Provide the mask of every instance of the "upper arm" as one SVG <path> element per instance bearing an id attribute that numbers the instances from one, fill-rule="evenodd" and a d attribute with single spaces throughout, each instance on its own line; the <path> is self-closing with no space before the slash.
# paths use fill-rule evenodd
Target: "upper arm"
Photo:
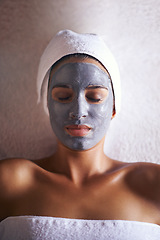
<path id="1" fill-rule="evenodd" d="M 126 177 L 126 180 L 127 184 L 132 191 L 139 196 L 143 198 L 147 201 L 151 201 L 160 206 L 160 165 L 151 163 L 138 163 L 134 165 L 134 167 L 129 172 Z"/>
<path id="2" fill-rule="evenodd" d="M 31 164 L 33 164 L 29 161 L 24 159 L 10 159 L 6 160 L 1 160 L 0 163 L 0 199 L 2 199 L 5 197 L 11 197 L 15 195 L 17 193 L 23 188 L 27 185 L 28 185 L 32 176 L 31 168 Z"/>
<path id="3" fill-rule="evenodd" d="M 4 219 L 7 215 L 7 213 L 10 213 L 10 209 L 12 208 L 12 204 L 17 197 L 18 197 L 31 185 L 30 183 L 31 175 L 32 177 L 31 170 L 31 162 L 27 160 L 23 159 L 9 159 L 5 160 L 0 160 L 0 219 Z"/>
<path id="4" fill-rule="evenodd" d="M 11 163 L 7 160 L 0 160 L 0 220 L 4 219 L 7 215 L 7 211 L 9 211 L 9 206 L 10 206 L 9 202 L 10 196 L 9 191 L 10 193 L 10 185 L 14 186 L 14 182 L 11 169 Z M 11 180 L 12 178 L 12 182 Z"/>

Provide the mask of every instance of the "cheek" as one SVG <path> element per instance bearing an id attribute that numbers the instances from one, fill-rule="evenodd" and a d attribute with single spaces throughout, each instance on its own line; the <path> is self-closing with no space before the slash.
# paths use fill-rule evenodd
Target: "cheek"
<path id="1" fill-rule="evenodd" d="M 61 124 L 68 114 L 68 107 L 65 105 L 58 103 L 53 100 L 49 100 L 51 101 L 48 101 L 48 107 L 50 115 L 50 119 L 53 121 L 59 123 L 57 124 Z"/>
<path id="2" fill-rule="evenodd" d="M 105 121 L 109 118 L 111 118 L 112 113 L 112 109 L 113 105 L 112 105 L 107 102 L 104 103 L 95 105 L 93 104 L 90 108 L 90 116 L 94 119 L 95 119 L 99 122 Z"/>

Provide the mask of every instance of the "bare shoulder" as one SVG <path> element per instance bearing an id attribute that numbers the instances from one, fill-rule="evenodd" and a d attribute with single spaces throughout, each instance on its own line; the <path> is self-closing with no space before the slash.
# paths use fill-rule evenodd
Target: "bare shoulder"
<path id="1" fill-rule="evenodd" d="M 160 207 L 160 166 L 159 164 L 149 163 L 145 163 L 142 162 L 138 163 L 133 163 L 129 164 L 128 169 L 125 176 L 125 181 L 129 188 L 132 188 L 130 189 L 141 197 L 143 197 L 158 204 Z"/>
<path id="2" fill-rule="evenodd" d="M 33 163 L 30 160 L 17 158 L 18 159 L 10 159 L 0 160 L 0 170 L 1 174 L 0 177 L 2 178 L 7 175 L 10 174 L 13 176 L 14 175 L 16 175 L 19 170 L 23 170 L 24 169 L 28 170 L 28 168 L 30 168 Z"/>
<path id="3" fill-rule="evenodd" d="M 15 191 L 15 188 L 21 187 L 23 184 L 23 187 L 25 183 L 27 184 L 30 179 L 31 175 L 33 166 L 32 168 L 33 163 L 31 161 L 24 159 L 8 159 L 4 160 L 0 160 L 0 189 L 1 195 L 0 193 L 0 198 L 5 197 L 5 195 L 12 194 L 13 191 Z M 26 180 L 27 178 L 27 182 Z"/>

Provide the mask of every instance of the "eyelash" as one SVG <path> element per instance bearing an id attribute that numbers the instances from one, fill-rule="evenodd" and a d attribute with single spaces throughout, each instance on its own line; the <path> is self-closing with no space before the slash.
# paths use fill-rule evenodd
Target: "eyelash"
<path id="1" fill-rule="evenodd" d="M 87 97 L 88 100 L 94 102 L 99 102 L 103 100 L 101 99 L 96 99 Z"/>
<path id="2" fill-rule="evenodd" d="M 65 98 L 58 98 L 59 101 L 62 102 L 68 101 L 72 98 L 71 97 L 67 97 Z"/>
<path id="3" fill-rule="evenodd" d="M 60 97 L 57 99 L 62 100 L 67 100 L 71 98 L 72 97 L 60 98 Z"/>

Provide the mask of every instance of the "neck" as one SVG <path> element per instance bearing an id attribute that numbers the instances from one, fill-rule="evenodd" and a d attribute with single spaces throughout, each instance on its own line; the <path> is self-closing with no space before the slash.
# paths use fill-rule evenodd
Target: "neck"
<path id="1" fill-rule="evenodd" d="M 110 168 L 111 164 L 111 162 L 109 158 L 104 154 L 103 149 L 104 139 L 102 139 L 98 144 L 91 149 L 83 151 L 76 151 L 69 149 L 60 143 L 58 143 L 58 148 L 54 156 L 54 161 L 52 161 L 54 169 L 57 173 L 63 174 L 73 182 L 76 184 L 81 184 L 83 183 L 93 176 L 104 173 L 108 169 Z"/>

